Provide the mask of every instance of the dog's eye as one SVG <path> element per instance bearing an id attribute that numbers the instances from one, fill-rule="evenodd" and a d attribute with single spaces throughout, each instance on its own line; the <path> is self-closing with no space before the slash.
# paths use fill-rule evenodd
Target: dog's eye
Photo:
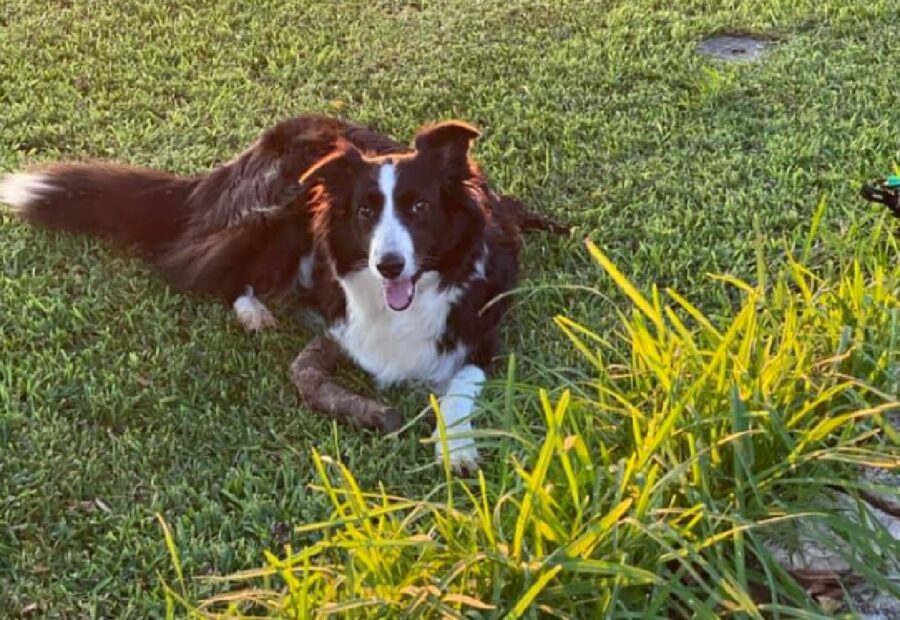
<path id="1" fill-rule="evenodd" d="M 372 208 L 367 205 L 362 204 L 357 207 L 357 213 L 360 218 L 364 219 L 368 219 L 372 217 L 374 213 Z"/>
<path id="2" fill-rule="evenodd" d="M 428 202 L 423 200 L 419 200 L 414 203 L 411 208 L 411 213 L 416 216 L 422 215 L 428 210 L 430 206 Z"/>

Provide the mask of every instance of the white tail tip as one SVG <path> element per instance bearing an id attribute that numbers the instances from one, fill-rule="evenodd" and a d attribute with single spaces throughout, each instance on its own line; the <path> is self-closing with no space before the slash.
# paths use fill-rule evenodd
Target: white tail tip
<path id="1" fill-rule="evenodd" d="M 14 210 L 22 210 L 33 204 L 38 198 L 53 189 L 47 175 L 39 173 L 26 173 L 9 174 L 0 179 L 0 202 L 9 205 Z"/>

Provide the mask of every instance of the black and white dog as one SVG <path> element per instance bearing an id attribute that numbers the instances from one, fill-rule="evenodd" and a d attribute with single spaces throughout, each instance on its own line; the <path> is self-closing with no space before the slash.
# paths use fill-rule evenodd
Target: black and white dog
<path id="1" fill-rule="evenodd" d="M 360 125 L 320 115 L 305 115 L 277 124 L 234 160 L 198 177 L 183 178 L 152 170 L 99 163 L 62 163 L 6 176 L 0 183 L 0 199 L 33 224 L 100 235 L 136 249 L 180 290 L 214 295 L 233 305 L 238 321 L 250 331 L 275 323 L 261 299 L 293 293 L 324 317 L 330 337 L 383 387 L 398 382 L 422 383 L 437 393 L 450 436 L 450 460 L 456 468 L 474 467 L 478 451 L 468 432 L 476 398 L 498 348 L 498 329 L 507 305 L 501 297 L 517 283 L 521 229 L 561 229 L 544 218 L 527 212 L 518 201 L 495 194 L 468 152 L 479 132 L 465 123 L 450 121 L 427 127 L 417 133 L 413 149 Z"/>

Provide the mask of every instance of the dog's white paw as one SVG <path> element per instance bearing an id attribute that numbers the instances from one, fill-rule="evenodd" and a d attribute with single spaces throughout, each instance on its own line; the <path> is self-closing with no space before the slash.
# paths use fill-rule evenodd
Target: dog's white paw
<path id="1" fill-rule="evenodd" d="M 447 429 L 447 443 L 449 462 L 451 467 L 456 473 L 465 475 L 477 471 L 479 456 L 474 439 L 470 437 L 454 437 L 454 433 L 468 433 L 473 429 L 468 425 L 461 425 L 453 429 Z M 436 430 L 434 434 L 436 459 L 439 464 L 443 464 L 444 460 L 443 444 L 441 443 L 439 434 Z"/>
<path id="2" fill-rule="evenodd" d="M 485 376 L 482 369 L 473 365 L 466 365 L 455 374 L 443 397 L 439 399 L 440 413 L 445 423 L 448 455 L 446 455 L 453 470 L 461 474 L 471 474 L 477 470 L 479 457 L 475 441 L 471 436 L 472 426 L 470 419 L 476 407 L 475 399 L 480 392 Z M 439 463 L 444 463 L 444 446 L 441 441 L 439 428 L 436 428 L 434 434 L 436 457 Z"/>
<path id="3" fill-rule="evenodd" d="M 247 292 L 235 300 L 233 307 L 237 321 L 247 332 L 253 332 L 268 328 L 275 326 L 276 322 L 274 317 L 267 307 L 258 299 L 254 296 L 252 288 L 248 287 Z"/>

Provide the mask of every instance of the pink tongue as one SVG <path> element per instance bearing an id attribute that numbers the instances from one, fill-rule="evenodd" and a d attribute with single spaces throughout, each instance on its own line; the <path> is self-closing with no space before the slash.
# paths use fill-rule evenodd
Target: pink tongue
<path id="1" fill-rule="evenodd" d="M 405 279 L 391 280 L 383 282 L 385 299 L 389 307 L 396 311 L 401 311 L 406 309 L 412 302 L 415 290 L 413 282 L 410 277 Z"/>

